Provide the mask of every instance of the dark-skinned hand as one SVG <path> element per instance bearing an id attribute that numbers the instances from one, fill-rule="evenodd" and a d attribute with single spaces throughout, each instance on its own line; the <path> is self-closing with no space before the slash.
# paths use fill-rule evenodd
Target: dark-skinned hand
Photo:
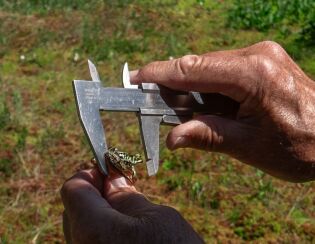
<path id="1" fill-rule="evenodd" d="M 131 83 L 136 84 L 151 82 L 160 84 L 176 90 L 191 91 L 206 93 L 218 93 L 228 97 L 241 104 L 234 119 L 229 119 L 216 116 L 201 116 L 174 128 L 168 135 L 167 144 L 170 149 L 174 149 L 188 147 L 225 153 L 243 162 L 258 168 L 276 177 L 293 182 L 303 182 L 315 179 L 315 83 L 300 69 L 279 44 L 269 41 L 265 41 L 243 49 L 226 51 L 213 52 L 202 55 L 188 55 L 181 58 L 168 61 L 153 62 L 136 71 L 131 71 Z"/>
<path id="2" fill-rule="evenodd" d="M 104 178 L 98 170 L 94 169 L 79 172 L 63 184 L 61 192 L 62 199 L 65 208 L 63 224 L 64 226 L 64 232 L 67 243 L 79 244 L 118 243 L 148 243 L 152 244 L 157 243 L 203 243 L 202 240 L 192 228 L 175 209 L 160 205 L 153 204 L 142 195 L 135 188 L 127 179 L 120 175 L 111 172 L 110 177 Z"/>

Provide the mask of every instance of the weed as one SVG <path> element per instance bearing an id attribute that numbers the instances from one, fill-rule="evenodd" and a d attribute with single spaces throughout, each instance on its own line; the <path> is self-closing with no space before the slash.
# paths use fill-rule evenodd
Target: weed
<path id="1" fill-rule="evenodd" d="M 165 160 L 162 165 L 162 168 L 165 170 L 173 170 L 177 165 L 174 161 L 170 160 Z"/>
<path id="2" fill-rule="evenodd" d="M 219 209 L 220 205 L 220 201 L 218 199 L 214 198 L 212 198 L 209 203 L 209 204 L 211 208 L 212 209 L 217 210 L 215 209 Z"/>
<path id="3" fill-rule="evenodd" d="M 86 17 L 83 19 L 82 32 L 82 36 L 81 41 L 82 39 L 81 47 L 84 51 L 90 55 L 94 54 L 98 51 L 103 53 L 104 51 L 104 50 L 98 50 L 98 46 L 101 40 L 100 39 L 100 35 L 97 33 L 100 33 L 100 25 L 97 21 L 92 21 Z M 105 52 L 107 52 L 107 50 L 105 50 Z"/>
<path id="4" fill-rule="evenodd" d="M 299 30 L 296 40 L 305 44 L 314 45 L 314 40 L 315 34 L 314 27 L 315 13 L 314 15 L 315 2 L 312 0 L 298 1 L 300 0 L 270 0 L 266 1 L 258 0 L 251 1 L 241 0 L 234 0 L 233 5 L 229 12 L 228 23 L 229 27 L 244 29 L 256 29 L 260 31 L 266 31 L 272 28 L 276 29 L 285 36 L 287 36 L 297 29 Z"/>
<path id="5" fill-rule="evenodd" d="M 38 147 L 41 151 L 46 150 L 53 146 L 60 140 L 64 137 L 65 132 L 64 131 L 63 126 L 56 127 L 58 128 L 50 127 L 46 128 L 42 134 L 39 138 L 37 142 L 37 145 Z"/>
<path id="6" fill-rule="evenodd" d="M 118 0 L 114 1 L 110 0 L 104 0 L 102 1 L 106 4 L 104 5 L 107 5 L 111 7 L 115 7 L 122 8 L 126 6 L 131 3 L 132 3 L 132 0 Z"/>
<path id="7" fill-rule="evenodd" d="M 182 41 L 183 40 L 179 40 L 177 36 L 172 33 L 169 36 L 165 37 L 165 41 L 167 49 L 166 50 L 166 55 L 170 56 L 168 57 L 173 57 L 179 55 L 177 54 L 186 53 L 188 52 L 188 49 Z"/>
<path id="8" fill-rule="evenodd" d="M 4 96 L 0 96 L 0 130 L 3 130 L 9 123 L 11 119 L 10 113 L 8 105 Z"/>
<path id="9" fill-rule="evenodd" d="M 237 221 L 239 220 L 241 213 L 239 209 L 233 209 L 229 215 L 228 218 L 231 223 L 236 224 Z"/>
<path id="10" fill-rule="evenodd" d="M 251 208 L 248 206 L 241 209 L 240 208 L 232 210 L 228 217 L 229 220 L 234 228 L 234 233 L 240 237 L 244 240 L 255 240 L 264 236 L 268 232 L 277 232 L 282 228 L 279 224 L 274 218 L 274 214 L 268 214 L 264 213 L 260 205 L 259 204 L 254 207 L 256 208 Z"/>
<path id="11" fill-rule="evenodd" d="M 274 192 L 274 188 L 271 181 L 265 181 L 262 179 L 261 178 L 258 182 L 258 187 L 257 192 L 253 194 L 250 198 L 251 199 L 255 198 L 260 200 L 262 201 L 266 201 L 267 197 L 268 199 L 269 194 Z"/>
<path id="12" fill-rule="evenodd" d="M 20 112 L 22 109 L 22 98 L 21 94 L 19 90 L 15 90 L 14 92 L 13 90 L 13 105 L 15 109 L 15 110 Z"/>
<path id="13" fill-rule="evenodd" d="M 92 21 L 85 18 L 83 22 L 82 31 L 82 41 L 81 48 L 92 57 L 97 61 L 104 60 L 110 60 L 115 57 L 123 55 L 126 55 L 138 52 L 147 52 L 147 44 L 145 35 L 140 37 L 132 38 L 125 36 L 125 33 L 119 32 L 113 32 L 112 34 L 108 34 L 104 36 L 100 35 L 103 30 L 101 24 L 97 19 Z"/>
<path id="14" fill-rule="evenodd" d="M 195 199 L 197 199 L 201 198 L 203 190 L 203 186 L 201 182 L 197 181 L 195 181 L 192 185 L 191 189 L 192 193 L 192 197 Z"/>
<path id="15" fill-rule="evenodd" d="M 23 127 L 17 134 L 17 142 L 15 148 L 17 150 L 23 150 L 25 147 L 26 143 L 26 139 L 28 135 L 28 131 L 26 127 Z"/>
<path id="16" fill-rule="evenodd" d="M 185 179 L 184 179 L 181 177 L 172 176 L 167 178 L 166 178 L 161 181 L 162 183 L 166 185 L 168 190 L 171 191 L 175 190 L 176 189 L 182 189 L 185 185 Z"/>
<path id="17" fill-rule="evenodd" d="M 270 0 L 266 1 L 258 0 L 250 1 L 250 2 L 243 0 L 235 0 L 232 8 L 229 13 L 229 23 L 231 27 L 238 28 L 243 28 L 247 29 L 251 28 L 255 28 L 259 30 L 266 30 L 272 27 L 277 23 L 281 21 L 284 17 L 285 12 L 283 11 L 282 4 L 285 1 Z"/>
<path id="18" fill-rule="evenodd" d="M 0 0 L 0 5 L 3 9 L 11 11 L 25 14 L 38 13 L 42 14 L 46 14 L 57 9 L 67 10 L 69 11 L 78 9 L 85 10 L 93 9 L 97 6 L 102 3 L 100 0 L 94 0 L 87 2 L 83 0 L 64 0 L 66 1 L 60 0 L 31 0 L 27 1 L 19 0 L 14 0 L 10 1 L 6 0 Z"/>
<path id="19" fill-rule="evenodd" d="M 303 22 L 302 26 L 298 40 L 304 44 L 310 45 L 311 46 L 315 46 L 315 12 L 313 11 L 308 16 L 304 23 Z M 314 7 L 313 9 L 315 8 L 315 4 L 314 3 Z"/>
<path id="20" fill-rule="evenodd" d="M 65 113 L 67 108 L 64 104 L 65 103 L 63 103 L 59 101 L 53 101 L 53 104 L 52 102 L 51 106 L 48 107 L 48 110 L 51 112 L 55 112 L 63 114 Z"/>
<path id="21" fill-rule="evenodd" d="M 301 225 L 305 223 L 310 221 L 310 219 L 302 210 L 298 209 L 294 209 L 291 214 L 290 217 L 293 221 L 297 223 L 297 225 Z"/>
<path id="22" fill-rule="evenodd" d="M 6 158 L 0 158 L 0 177 L 1 175 L 2 174 L 7 177 L 12 175 L 13 171 L 12 164 L 11 165 L 11 160 Z"/>
<path id="23" fill-rule="evenodd" d="M 178 171 L 183 165 L 183 164 L 177 155 L 172 153 L 169 151 L 164 150 L 163 152 L 163 156 L 164 160 L 162 164 L 162 168 L 167 171 L 174 170 Z"/>

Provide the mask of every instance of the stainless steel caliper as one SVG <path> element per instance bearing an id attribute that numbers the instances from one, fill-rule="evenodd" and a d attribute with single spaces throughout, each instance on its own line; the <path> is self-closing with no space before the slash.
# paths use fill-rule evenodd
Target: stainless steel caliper
<path id="1" fill-rule="evenodd" d="M 208 114 L 229 115 L 234 114 L 238 106 L 234 101 L 218 94 L 204 94 L 196 92 L 184 92 L 171 90 L 153 83 L 144 83 L 140 86 L 130 84 L 129 72 L 127 63 L 124 64 L 122 75 L 123 88 L 109 87 L 102 87 L 100 77 L 94 64 L 89 59 L 88 63 L 92 81 L 78 80 L 73 80 L 73 87 L 78 114 L 83 128 L 89 142 L 95 158 L 100 169 L 103 174 L 107 175 L 107 170 L 104 155 L 108 149 L 102 121 L 100 115 L 100 111 L 115 111 L 134 112 L 138 115 L 141 135 L 145 153 L 147 169 L 149 176 L 155 175 L 158 171 L 159 165 L 159 128 L 160 124 L 176 125 L 192 119 L 195 113 Z"/>

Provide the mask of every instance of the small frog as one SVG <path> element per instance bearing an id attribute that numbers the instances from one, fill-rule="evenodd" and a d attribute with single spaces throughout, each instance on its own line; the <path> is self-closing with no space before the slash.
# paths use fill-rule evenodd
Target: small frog
<path id="1" fill-rule="evenodd" d="M 130 155 L 128 153 L 120 151 L 116 148 L 112 147 L 108 149 L 108 150 L 105 154 L 105 160 L 110 163 L 120 172 L 133 183 L 135 182 L 136 176 L 135 165 L 136 165 L 143 162 L 141 157 L 140 154 Z"/>

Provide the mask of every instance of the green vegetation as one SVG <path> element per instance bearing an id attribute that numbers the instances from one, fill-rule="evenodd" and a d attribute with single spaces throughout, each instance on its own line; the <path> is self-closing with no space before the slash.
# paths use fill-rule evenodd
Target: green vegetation
<path id="1" fill-rule="evenodd" d="M 268 30 L 272 28 L 278 31 L 284 38 L 290 36 L 296 36 L 296 41 L 303 44 L 314 45 L 315 43 L 314 39 L 315 35 L 315 2 L 312 0 L 306 0 L 302 1 L 298 0 L 268 0 L 263 2 L 259 0 L 248 1 L 244 0 L 235 0 L 233 6 L 233 7 L 229 13 L 229 25 L 234 28 L 255 29 L 262 31 Z"/>
<path id="2" fill-rule="evenodd" d="M 0 0 L 0 218 L 0 243 L 63 243 L 61 218 L 63 209 L 59 194 L 59 190 L 63 182 L 80 168 L 85 168 L 92 155 L 77 117 L 71 85 L 72 79 L 89 79 L 87 57 L 96 62 L 105 86 L 120 86 L 120 72 L 123 62 L 128 61 L 132 70 L 153 60 L 163 60 L 191 53 L 199 54 L 211 51 L 243 47 L 264 40 L 273 40 L 282 44 L 309 76 L 315 78 L 314 15 L 314 1 L 262 0 L 245 1 L 241 0 L 218 1 L 202 0 L 165 0 L 161 1 L 101 0 L 84 1 L 80 0 L 65 1 L 57 0 L 33 1 L 13 0 Z M 278 243 L 311 243 L 315 241 L 315 198 L 314 183 L 294 184 L 280 181 L 224 155 L 193 150 L 180 150 L 170 153 L 161 142 L 161 166 L 158 176 L 147 178 L 144 165 L 139 170 L 139 180 L 136 186 L 154 202 L 169 205 L 179 210 L 208 243 L 218 243 L 250 241 Z M 103 113 L 103 117 L 109 144 L 131 153 L 142 151 L 136 117 L 132 114 L 116 113 Z M 165 127 L 162 131 L 161 141 L 163 142 L 169 128 Z"/>

